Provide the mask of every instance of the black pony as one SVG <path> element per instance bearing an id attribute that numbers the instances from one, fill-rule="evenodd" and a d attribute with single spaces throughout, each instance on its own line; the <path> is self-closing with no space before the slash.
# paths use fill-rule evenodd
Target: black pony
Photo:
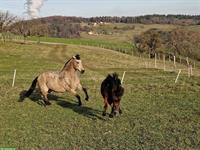
<path id="1" fill-rule="evenodd" d="M 108 74 L 108 75 L 105 80 L 104 79 L 101 85 L 101 93 L 104 99 L 104 110 L 102 115 L 104 116 L 106 115 L 106 111 L 108 106 L 108 104 L 112 107 L 111 114 L 108 116 L 113 117 L 115 114 L 116 116 L 119 112 L 121 114 L 122 112 L 120 106 L 120 102 L 122 95 L 123 97 L 124 92 L 124 88 L 122 86 L 121 81 L 118 77 L 118 74 L 116 73 L 112 73 L 114 74 Z"/>

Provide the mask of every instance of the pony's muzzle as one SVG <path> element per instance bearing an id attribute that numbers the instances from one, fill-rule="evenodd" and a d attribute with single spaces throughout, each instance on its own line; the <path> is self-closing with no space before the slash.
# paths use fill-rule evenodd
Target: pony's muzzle
<path id="1" fill-rule="evenodd" d="M 82 75 L 85 71 L 86 70 L 81 70 Z"/>

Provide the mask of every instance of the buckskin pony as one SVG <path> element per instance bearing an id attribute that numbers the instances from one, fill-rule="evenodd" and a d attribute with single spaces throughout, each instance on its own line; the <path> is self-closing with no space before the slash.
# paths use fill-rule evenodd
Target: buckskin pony
<path id="1" fill-rule="evenodd" d="M 79 94 L 77 94 L 77 90 L 83 90 L 85 94 L 85 100 L 88 100 L 89 98 L 86 88 L 82 87 L 79 77 L 79 71 L 82 75 L 83 74 L 85 70 L 82 64 L 82 62 L 80 58 L 80 55 L 75 55 L 77 56 L 74 56 L 66 62 L 63 68 L 58 72 L 54 72 L 48 71 L 50 72 L 45 72 L 36 77 L 32 82 L 32 84 L 28 91 L 24 94 L 24 96 L 22 100 L 26 97 L 29 97 L 34 90 L 37 84 L 40 92 L 45 104 L 48 105 L 50 105 L 51 104 L 48 99 L 47 94 L 53 91 L 61 93 L 66 92 L 68 92 L 75 96 L 78 100 L 78 105 L 81 106 L 82 104 Z"/>

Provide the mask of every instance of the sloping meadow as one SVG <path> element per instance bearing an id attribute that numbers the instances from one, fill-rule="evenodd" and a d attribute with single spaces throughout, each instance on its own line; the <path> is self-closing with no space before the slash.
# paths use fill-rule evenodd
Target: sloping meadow
<path id="1" fill-rule="evenodd" d="M 190 78 L 183 74 L 179 78 L 178 83 L 174 83 L 177 74 L 173 72 L 166 72 L 156 69 L 145 69 L 142 62 L 138 61 L 139 58 L 104 49 L 86 46 L 62 45 L 29 44 L 5 43 L 0 46 L 0 147 L 14 147 L 18 149 L 120 149 L 199 149 L 200 123 L 200 78 L 194 76 Z M 52 70 L 59 71 L 67 60 L 77 53 L 81 54 L 80 55 L 86 70 L 85 74 L 81 75 L 81 80 L 84 86 L 88 88 L 90 99 L 88 102 L 84 100 L 84 94 L 80 92 L 83 103 L 83 107 L 79 107 L 76 98 L 67 93 L 61 94 L 53 93 L 48 96 L 53 105 L 45 107 L 37 91 L 32 94 L 30 98 L 26 98 L 23 102 L 18 102 L 20 92 L 26 89 L 28 89 L 34 77 L 45 71 Z M 121 78 L 124 71 L 126 72 L 125 78 L 123 84 L 125 88 L 125 94 L 121 102 L 123 114 L 119 117 L 111 118 L 102 116 L 103 100 L 100 94 L 100 87 L 101 81 L 105 78 L 108 73 L 117 72 Z M 11 88 L 14 69 L 16 69 L 16 78 L 14 87 Z"/>

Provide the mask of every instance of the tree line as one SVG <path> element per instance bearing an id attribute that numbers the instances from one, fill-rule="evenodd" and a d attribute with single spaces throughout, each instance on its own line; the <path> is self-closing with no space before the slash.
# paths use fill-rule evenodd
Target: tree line
<path id="1" fill-rule="evenodd" d="M 187 30 L 183 28 L 176 28 L 178 29 L 174 29 L 171 31 L 163 31 L 159 29 L 151 29 L 137 36 L 135 36 L 133 42 L 135 46 L 140 53 L 146 53 L 151 55 L 151 57 L 154 57 L 155 53 L 162 53 L 168 55 L 189 57 L 197 60 L 200 61 L 200 32 L 198 31 Z"/>
<path id="2" fill-rule="evenodd" d="M 86 31 L 86 32 L 91 30 L 89 26 L 81 26 L 81 22 L 89 23 L 100 22 L 124 23 L 135 23 L 152 24 L 156 23 L 157 24 L 170 24 L 187 25 L 200 24 L 200 15 L 149 15 L 134 17 L 113 17 L 109 16 L 95 17 L 88 18 L 78 17 L 57 16 L 53 16 L 35 19 L 29 20 L 20 19 L 20 18 L 7 12 L 1 12 L 0 10 L 0 34 L 1 32 L 3 39 L 5 35 L 6 36 L 5 32 L 9 32 L 21 35 L 23 35 L 24 39 L 28 36 L 39 36 L 37 37 L 45 36 L 56 37 L 71 38 L 75 38 L 80 37 L 80 32 L 82 31 Z"/>
<path id="3" fill-rule="evenodd" d="M 68 22 L 79 23 L 83 22 L 88 23 L 95 22 L 99 22 L 118 23 L 132 23 L 151 24 L 167 24 L 186 25 L 191 25 L 200 24 L 200 15 L 163 15 L 153 14 L 153 15 L 135 16 L 137 17 L 131 16 L 124 16 L 120 17 L 114 16 L 103 16 L 86 18 L 82 17 L 78 17 L 60 16 L 55 16 L 45 17 L 41 19 L 45 22 Z"/>
<path id="4" fill-rule="evenodd" d="M 200 15 L 159 15 L 156 14 L 152 15 L 148 15 L 133 17 L 112 17 L 108 16 L 98 17 L 93 17 L 89 18 L 89 21 L 94 22 L 105 22 L 122 23 L 133 23 L 150 24 L 168 24 L 185 25 L 191 25 L 200 24 Z"/>

